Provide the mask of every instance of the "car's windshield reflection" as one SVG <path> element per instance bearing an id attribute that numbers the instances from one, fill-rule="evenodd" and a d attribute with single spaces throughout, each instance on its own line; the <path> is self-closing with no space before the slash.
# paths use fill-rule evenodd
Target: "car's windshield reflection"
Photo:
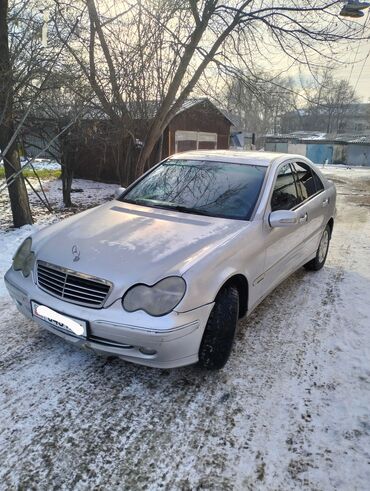
<path id="1" fill-rule="evenodd" d="M 265 173 L 265 167 L 245 164 L 176 159 L 167 161 L 157 167 L 123 195 L 120 199 L 122 201 L 146 206 L 163 208 L 188 213 L 227 218 L 244 219 L 248 220 L 253 212 L 262 184 Z"/>

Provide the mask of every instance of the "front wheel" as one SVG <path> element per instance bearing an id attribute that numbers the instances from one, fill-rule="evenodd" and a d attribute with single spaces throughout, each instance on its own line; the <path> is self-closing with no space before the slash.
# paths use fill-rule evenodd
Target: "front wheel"
<path id="1" fill-rule="evenodd" d="M 216 298 L 215 304 L 209 318 L 204 332 L 199 351 L 199 365 L 203 368 L 211 370 L 217 370 L 223 368 L 227 361 L 230 355 L 233 343 L 239 312 L 239 297 L 238 290 L 233 286 L 225 286 L 219 293 Z"/>
<path id="2" fill-rule="evenodd" d="M 309 270 L 316 271 L 320 270 L 324 266 L 328 252 L 330 241 L 330 237 L 331 231 L 329 225 L 327 225 L 323 233 L 317 250 L 316 255 L 313 259 L 304 265 L 305 268 Z"/>

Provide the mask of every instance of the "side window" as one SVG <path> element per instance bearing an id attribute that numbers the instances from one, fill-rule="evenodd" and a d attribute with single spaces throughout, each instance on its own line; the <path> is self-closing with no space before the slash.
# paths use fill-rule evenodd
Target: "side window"
<path id="1" fill-rule="evenodd" d="M 316 174 L 314 170 L 312 170 L 313 178 L 315 183 L 316 191 L 317 192 L 324 190 L 324 186 L 321 180 L 317 174 Z"/>
<path id="2" fill-rule="evenodd" d="M 297 190 L 294 177 L 291 166 L 289 164 L 285 164 L 279 168 L 273 192 L 271 200 L 271 211 L 282 210 L 289 210 L 296 206 L 301 201 L 297 194 Z"/>
<path id="3" fill-rule="evenodd" d="M 315 183 L 311 169 L 307 164 L 301 163 L 295 163 L 293 165 L 296 173 L 297 181 L 298 188 L 303 200 L 305 200 L 316 193 L 316 187 Z"/>
<path id="4" fill-rule="evenodd" d="M 294 167 L 296 174 L 297 182 L 302 199 L 305 200 L 311 196 L 324 189 L 324 187 L 320 179 L 311 167 L 306 164 L 302 163 L 295 163 Z"/>

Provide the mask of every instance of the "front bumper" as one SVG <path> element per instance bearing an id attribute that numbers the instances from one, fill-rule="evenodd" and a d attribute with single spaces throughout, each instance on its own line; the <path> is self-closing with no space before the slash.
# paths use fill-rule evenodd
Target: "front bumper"
<path id="1" fill-rule="evenodd" d="M 161 368 L 173 368 L 192 364 L 198 362 L 198 352 L 203 333 L 210 313 L 213 307 L 213 302 L 185 313 L 172 312 L 162 317 L 153 317 L 141 311 L 132 313 L 125 312 L 119 299 L 107 308 L 93 309 L 68 303 L 62 300 L 52 296 L 38 288 L 31 274 L 27 279 L 11 268 L 6 274 L 4 280 L 10 295 L 14 300 L 19 311 L 45 329 L 76 345 L 84 347 L 106 355 L 114 355 L 131 362 L 144 365 Z M 87 321 L 87 334 L 86 338 L 79 337 L 57 328 L 45 321 L 33 316 L 31 308 L 31 300 L 65 315 Z M 154 350 L 155 354 L 148 355 L 141 352 L 140 348 Z"/>

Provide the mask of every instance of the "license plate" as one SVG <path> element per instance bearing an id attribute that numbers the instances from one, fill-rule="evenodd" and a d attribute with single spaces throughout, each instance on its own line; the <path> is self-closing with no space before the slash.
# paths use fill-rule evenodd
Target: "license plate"
<path id="1" fill-rule="evenodd" d="M 46 306 L 37 303 L 31 300 L 32 312 L 33 316 L 41 319 L 47 322 L 47 323 L 60 330 L 62 330 L 70 334 L 81 337 L 86 337 L 86 321 L 67 316 L 53 310 Z"/>

